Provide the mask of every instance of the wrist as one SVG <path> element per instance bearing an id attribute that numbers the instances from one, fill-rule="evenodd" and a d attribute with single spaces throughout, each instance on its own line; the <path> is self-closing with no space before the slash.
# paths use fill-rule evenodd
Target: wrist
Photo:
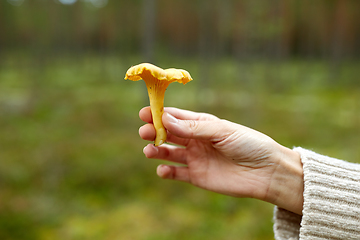
<path id="1" fill-rule="evenodd" d="M 274 157 L 277 158 L 273 161 L 277 163 L 276 171 L 275 169 L 269 188 L 266 201 L 276 205 L 279 207 L 298 214 L 302 215 L 303 201 L 304 182 L 303 177 L 303 169 L 300 157 L 300 154 L 290 149 L 280 145 L 279 146 L 278 150 Z"/>

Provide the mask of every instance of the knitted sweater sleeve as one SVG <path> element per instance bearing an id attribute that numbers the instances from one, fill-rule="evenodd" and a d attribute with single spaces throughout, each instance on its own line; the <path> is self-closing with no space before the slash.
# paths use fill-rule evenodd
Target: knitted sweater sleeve
<path id="1" fill-rule="evenodd" d="M 343 161 L 318 154 L 311 151 L 300 148 L 293 149 L 300 153 L 304 172 L 304 195 L 303 216 L 275 207 L 274 212 L 274 232 L 276 240 L 293 240 L 298 239 L 303 240 L 307 239 L 316 240 L 334 239 L 338 240 L 343 239 L 360 239 L 360 165 Z"/>

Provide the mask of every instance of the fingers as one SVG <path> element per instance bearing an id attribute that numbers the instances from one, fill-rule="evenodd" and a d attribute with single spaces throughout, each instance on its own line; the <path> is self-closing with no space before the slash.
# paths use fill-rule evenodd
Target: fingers
<path id="1" fill-rule="evenodd" d="M 152 144 L 148 144 L 143 150 L 144 153 L 147 158 L 154 158 L 159 159 L 166 160 L 182 164 L 187 164 L 187 160 L 186 149 L 166 144 L 156 147 Z"/>
<path id="2" fill-rule="evenodd" d="M 139 128 L 139 134 L 142 139 L 150 141 L 154 141 L 154 140 L 156 136 L 156 131 L 153 125 L 154 124 L 145 124 Z"/>
<path id="3" fill-rule="evenodd" d="M 189 170 L 187 167 L 179 166 L 159 165 L 157 168 L 157 175 L 162 178 L 165 179 L 171 179 L 186 182 L 190 182 L 190 179 Z"/>
<path id="4" fill-rule="evenodd" d="M 190 125 L 192 121 L 219 121 L 219 119 L 211 114 L 203 113 L 198 113 L 186 110 L 179 109 L 171 107 L 166 107 L 163 116 L 168 117 L 168 121 L 170 118 L 175 121 L 175 119 L 186 120 Z M 139 133 L 142 138 L 146 140 L 153 141 L 155 138 L 155 129 L 151 126 L 146 124 L 139 129 Z M 176 144 L 183 146 L 187 146 L 189 139 L 185 139 L 181 134 L 174 134 L 170 131 L 167 141 Z M 139 118 L 148 123 L 152 123 L 151 111 L 150 107 L 143 107 L 139 112 Z M 170 113 L 167 116 L 167 112 Z M 164 118 L 163 121 L 164 123 Z"/>
<path id="5" fill-rule="evenodd" d="M 142 108 L 139 112 L 139 116 L 141 120 L 148 123 L 152 123 L 152 117 L 150 108 L 149 106 L 147 107 Z"/>
<path id="6" fill-rule="evenodd" d="M 179 137 L 172 134 L 173 133 L 168 132 L 167 137 L 167 142 L 186 147 L 189 143 L 191 139 Z"/>
<path id="7" fill-rule="evenodd" d="M 154 126 L 151 124 L 145 124 L 139 128 L 139 134 L 142 139 L 149 141 L 154 141 L 154 140 L 156 136 L 156 132 Z M 190 140 L 178 137 L 170 133 L 168 133 L 167 136 L 167 142 L 182 146 L 187 146 Z"/>
<path id="8" fill-rule="evenodd" d="M 237 128 L 235 127 L 233 123 L 223 120 L 217 119 L 217 118 L 212 121 L 190 120 L 180 120 L 176 118 L 167 112 L 164 112 L 162 120 L 165 127 L 169 131 L 167 142 L 177 144 L 183 146 L 187 146 L 191 138 L 203 140 L 208 140 L 212 142 L 216 142 L 220 141 L 224 139 L 235 132 Z M 152 124 L 146 124 L 139 129 L 139 134 L 144 140 L 153 141 L 156 133 L 154 128 Z M 149 111 L 144 108 L 142 111 Z"/>
<path id="9" fill-rule="evenodd" d="M 213 142 L 217 142 L 222 140 L 236 132 L 236 128 L 233 123 L 223 120 L 216 119 L 212 121 L 190 120 L 180 120 L 168 113 L 166 111 L 163 115 L 162 120 L 165 127 L 170 133 L 180 138 L 191 139 L 207 140 Z"/>
<path id="10" fill-rule="evenodd" d="M 149 143 L 143 150 L 146 157 L 151 158 L 155 158 L 172 161 L 177 163 L 186 164 L 186 155 L 185 149 L 180 148 L 173 146 L 164 144 L 160 146 L 156 147 Z M 158 165 L 157 172 L 158 176 L 164 179 L 170 179 L 187 182 L 190 182 L 189 171 L 188 167 L 182 166 Z"/>
<path id="11" fill-rule="evenodd" d="M 204 121 L 211 120 L 217 120 L 218 118 L 210 114 L 204 113 L 199 113 L 181 109 L 170 107 L 165 107 L 163 111 L 168 112 L 175 117 L 179 119 L 186 120 L 200 120 Z M 148 123 L 152 123 L 152 119 L 150 107 L 143 107 L 139 112 L 139 116 L 141 120 Z"/>
<path id="12" fill-rule="evenodd" d="M 210 114 L 204 113 L 200 113 L 187 110 L 180 109 L 172 107 L 166 107 L 165 106 L 164 111 L 169 113 L 173 116 L 178 119 L 187 120 L 199 120 L 204 121 L 211 120 L 215 120 L 219 119 L 215 116 Z"/>

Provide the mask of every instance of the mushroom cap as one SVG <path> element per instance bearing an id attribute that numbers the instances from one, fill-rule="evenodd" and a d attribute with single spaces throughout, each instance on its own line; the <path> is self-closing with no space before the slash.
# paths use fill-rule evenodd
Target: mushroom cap
<path id="1" fill-rule="evenodd" d="M 137 65 L 133 66 L 127 70 L 125 78 L 133 81 L 137 81 L 143 79 L 146 75 L 150 73 L 153 77 L 161 81 L 167 81 L 172 82 L 176 81 L 185 84 L 193 79 L 191 78 L 190 74 L 186 70 L 180 69 L 171 68 L 169 69 L 165 69 L 165 70 L 152 64 L 148 63 L 142 63 Z"/>

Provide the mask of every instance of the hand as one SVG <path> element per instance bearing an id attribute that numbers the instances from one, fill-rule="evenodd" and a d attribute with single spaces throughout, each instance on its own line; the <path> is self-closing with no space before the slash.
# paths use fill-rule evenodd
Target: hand
<path id="1" fill-rule="evenodd" d="M 163 123 L 168 132 L 167 142 L 178 146 L 165 144 L 156 147 L 149 143 L 144 149 L 144 154 L 149 158 L 157 158 L 182 164 L 185 166 L 160 165 L 157 170 L 157 174 L 162 178 L 178 180 L 190 183 L 198 187 L 223 194 L 238 197 L 250 197 L 270 202 L 288 210 L 301 214 L 303 200 L 302 196 L 303 190 L 302 169 L 299 154 L 282 146 L 269 137 L 252 129 L 221 119 L 209 114 L 199 113 L 173 108 L 166 108 L 162 118 Z M 155 130 L 152 123 L 150 108 L 146 107 L 140 110 L 139 115 L 142 120 L 148 123 L 139 129 L 140 137 L 146 140 L 153 141 L 155 137 Z"/>

